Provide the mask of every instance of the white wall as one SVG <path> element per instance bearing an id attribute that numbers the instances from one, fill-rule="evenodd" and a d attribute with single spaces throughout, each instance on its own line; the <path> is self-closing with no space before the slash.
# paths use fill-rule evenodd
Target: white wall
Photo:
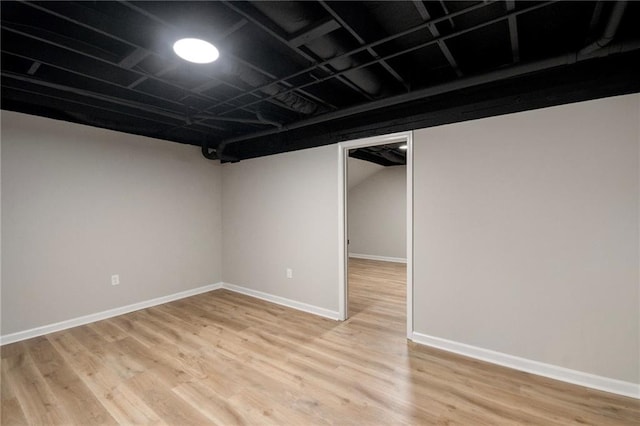
<path id="1" fill-rule="evenodd" d="M 627 382 L 640 383 L 639 222 L 639 145 L 640 95 L 634 94 L 419 130 L 414 137 L 414 198 L 415 244 L 414 325 L 415 332 Z"/>
<path id="2" fill-rule="evenodd" d="M 337 317 L 338 305 L 337 278 L 338 274 L 337 241 L 338 213 L 337 208 L 338 196 L 337 159 L 335 145 L 315 148 L 223 165 L 223 277 L 225 282 L 275 296 L 292 300 L 330 311 Z M 293 269 L 293 278 L 288 279 L 285 272 L 287 268 Z"/>
<path id="3" fill-rule="evenodd" d="M 406 259 L 406 166 L 386 167 L 367 177 L 348 191 L 348 218 L 349 248 L 350 254 L 380 257 L 398 260 Z"/>
<path id="4" fill-rule="evenodd" d="M 418 333 L 611 378 L 640 384 L 639 170 L 640 96 L 636 94 L 520 113 L 416 131 L 414 139 L 414 325 Z M 220 167 L 202 158 L 196 148 L 2 111 L 2 334 L 223 280 L 241 286 L 332 311 L 338 311 L 337 254 L 337 153 L 334 145 L 222 165 L 223 232 L 220 237 Z M 120 272 L 122 285 L 111 288 L 108 276 Z M 293 268 L 293 279 L 285 278 L 285 268 Z"/>
<path id="5" fill-rule="evenodd" d="M 221 281 L 221 183 L 220 166 L 203 158 L 198 148 L 159 140 L 6 111 L 2 111 L 2 324 L 1 333 L 5 335 L 215 283 Z M 112 274 L 120 274 L 121 285 L 113 287 L 109 281 Z"/>
<path id="6" fill-rule="evenodd" d="M 375 163 L 350 157 L 347 157 L 348 166 L 347 187 L 349 190 L 377 172 L 384 169 L 385 167 Z"/>

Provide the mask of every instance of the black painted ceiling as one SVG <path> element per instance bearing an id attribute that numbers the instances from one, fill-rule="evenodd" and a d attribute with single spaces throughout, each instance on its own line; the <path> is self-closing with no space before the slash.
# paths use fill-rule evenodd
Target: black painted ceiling
<path id="1" fill-rule="evenodd" d="M 407 145 L 404 143 L 393 143 L 391 144 L 386 144 L 357 148 L 349 150 L 349 156 L 358 159 L 374 163 L 385 167 L 401 165 L 406 165 L 406 153 Z"/>
<path id="2" fill-rule="evenodd" d="M 130 1 L 50 2 L 2 2 L 2 108 L 200 146 L 208 158 L 232 161 L 338 142 L 344 140 L 625 93 L 640 91 L 640 2 L 578 1 L 416 1 L 339 2 L 321 1 L 289 2 L 134 2 Z M 176 57 L 171 48 L 174 41 L 187 35 L 214 41 L 222 54 L 218 61 L 205 65 L 190 64 Z"/>

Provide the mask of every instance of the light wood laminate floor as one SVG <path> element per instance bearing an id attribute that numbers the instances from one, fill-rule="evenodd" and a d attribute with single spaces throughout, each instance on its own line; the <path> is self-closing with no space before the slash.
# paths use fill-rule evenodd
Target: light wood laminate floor
<path id="1" fill-rule="evenodd" d="M 206 424 L 295 425 L 336 424 L 355 425 L 446 424 L 478 425 L 485 424 L 565 424 L 624 425 L 640 424 L 640 401 L 566 384 L 409 343 L 405 340 L 405 267 L 401 264 L 361 260 L 350 260 L 350 320 L 343 322 L 328 320 L 224 290 L 220 290 L 114 318 L 2 347 L 1 425 L 24 424 Z"/>

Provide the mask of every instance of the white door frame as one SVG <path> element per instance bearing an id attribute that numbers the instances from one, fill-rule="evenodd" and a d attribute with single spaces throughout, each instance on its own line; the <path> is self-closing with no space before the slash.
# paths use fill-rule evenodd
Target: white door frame
<path id="1" fill-rule="evenodd" d="M 406 143 L 408 147 L 406 152 L 407 166 L 406 222 L 407 286 L 406 294 L 407 298 L 406 310 L 407 314 L 407 338 L 411 338 L 413 333 L 413 141 L 413 132 L 409 131 L 342 142 L 338 144 L 338 211 L 339 217 L 338 226 L 339 286 L 339 320 L 346 320 L 348 316 L 348 296 L 347 291 L 348 255 L 347 238 L 348 234 L 347 223 L 347 184 L 348 172 L 347 167 L 348 151 L 355 148 L 401 142 Z"/>

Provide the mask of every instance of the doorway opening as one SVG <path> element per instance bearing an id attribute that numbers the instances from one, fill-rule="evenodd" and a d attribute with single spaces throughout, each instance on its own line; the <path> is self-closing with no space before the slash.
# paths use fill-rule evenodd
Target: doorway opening
<path id="1" fill-rule="evenodd" d="M 406 314 L 407 338 L 411 337 L 413 330 L 413 221 L 412 215 L 413 207 L 413 189 L 412 185 L 413 179 L 412 156 L 413 149 L 412 138 L 412 132 L 404 132 L 378 136 L 339 143 L 339 162 L 339 255 L 339 316 L 341 320 L 346 320 L 349 316 L 349 234 L 348 213 L 349 205 L 348 201 L 349 153 L 353 150 L 362 151 L 362 155 L 385 151 L 387 147 L 395 148 L 402 145 L 406 156 L 406 230 Z M 388 157 L 393 161 L 392 154 L 384 154 Z"/>

